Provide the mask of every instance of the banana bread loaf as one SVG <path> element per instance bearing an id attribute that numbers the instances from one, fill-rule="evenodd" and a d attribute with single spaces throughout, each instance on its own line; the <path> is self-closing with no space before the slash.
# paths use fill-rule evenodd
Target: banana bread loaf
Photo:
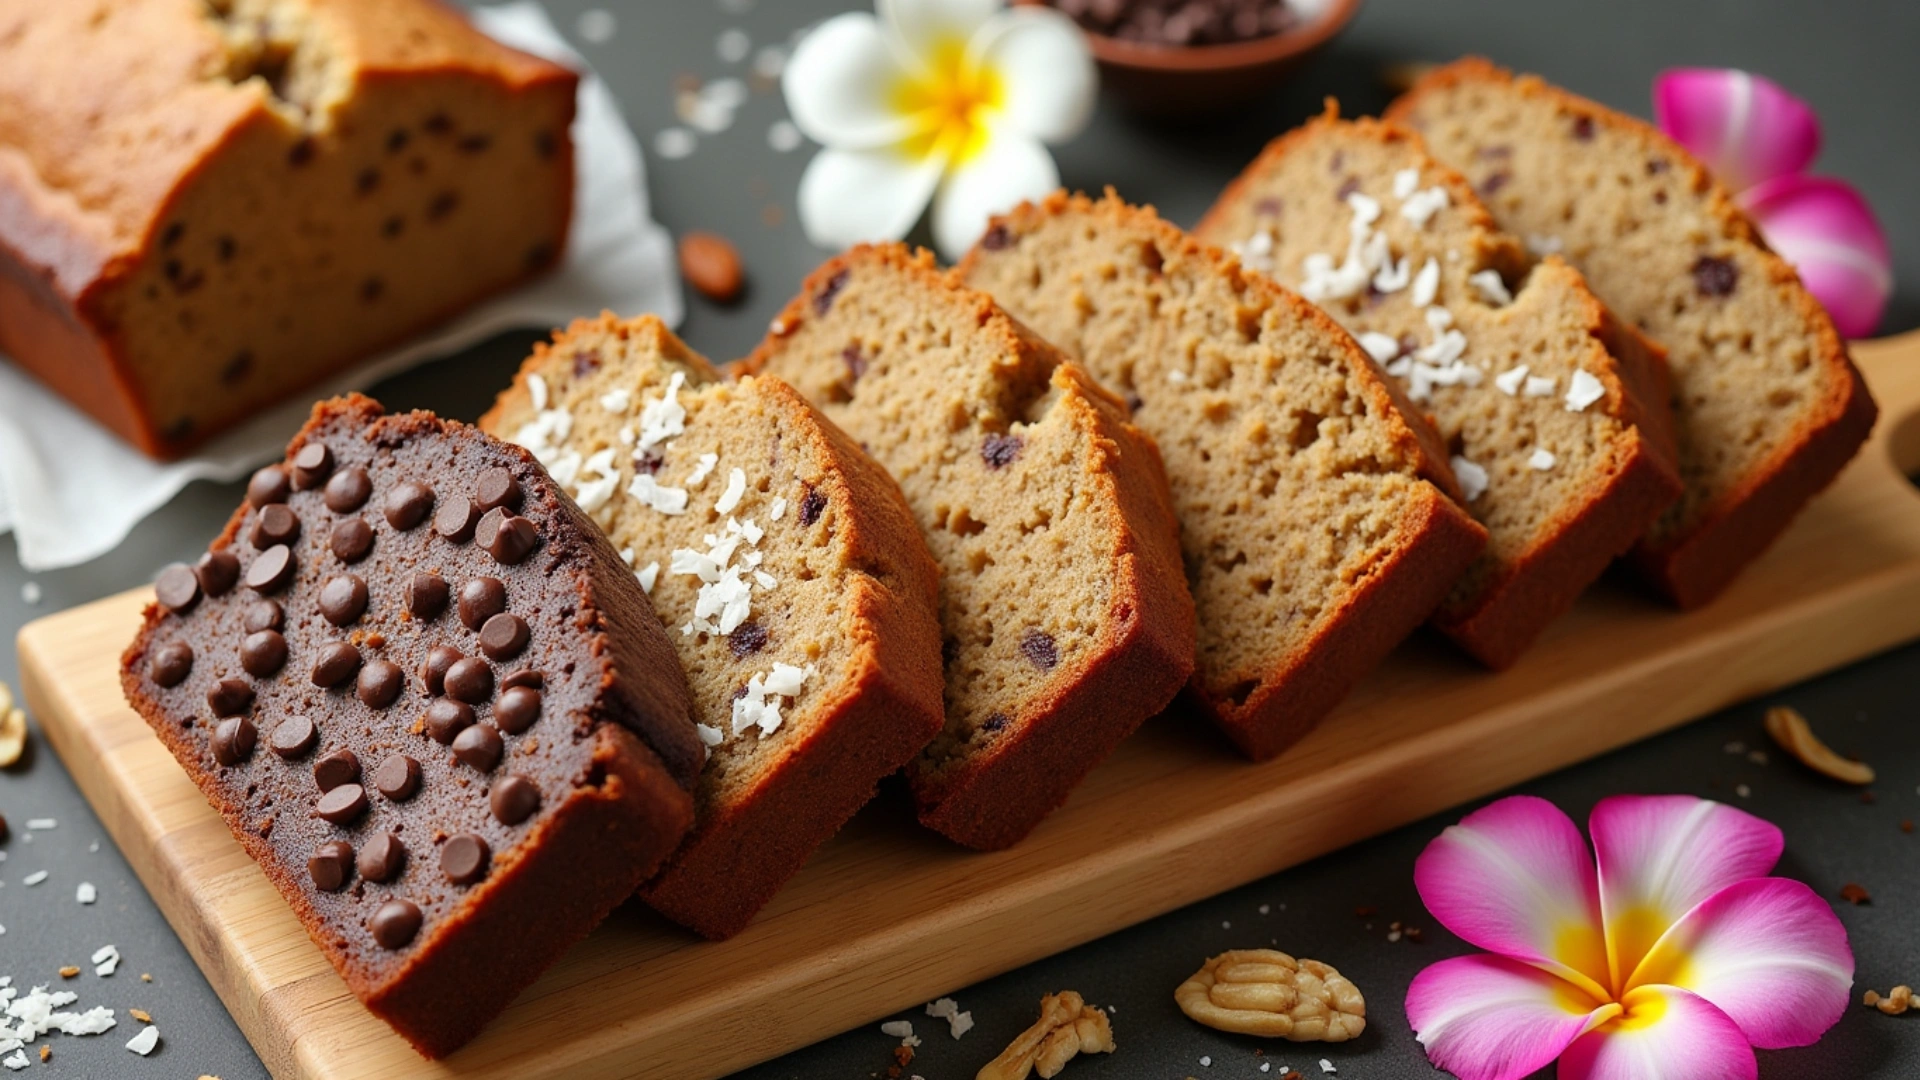
<path id="1" fill-rule="evenodd" d="M 663 914 L 709 937 L 724 938 L 742 929 L 806 858 L 940 731 L 943 721 L 937 571 L 896 483 L 790 386 L 769 375 L 729 382 L 650 315 L 624 322 L 609 314 L 576 323 L 539 347 L 480 427 L 528 447 L 604 529 L 652 596 L 690 681 L 696 717 L 710 753 L 696 790 L 694 831 L 640 895 Z"/>
<path id="2" fill-rule="evenodd" d="M 1527 76 L 1520 78 L 1481 59 L 1465 59 L 1428 75 L 1389 114 L 1419 130 L 1432 154 L 1467 175 L 1499 227 L 1540 249 L 1561 252 L 1619 318 L 1631 322 L 1665 348 L 1671 370 L 1683 496 L 1657 520 L 1635 550 L 1634 561 L 1647 578 L 1683 608 L 1708 602 L 1784 530 L 1801 507 L 1836 476 L 1870 433 L 1878 411 L 1829 318 L 1786 262 L 1772 253 L 1725 189 L 1687 152 L 1650 126 Z"/>
<path id="3" fill-rule="evenodd" d="M 456 1050 L 629 894 L 679 843 L 693 819 L 692 788 L 703 758 L 683 674 L 643 592 L 604 538 L 526 452 L 423 412 L 385 416 L 372 400 L 356 396 L 320 403 L 283 462 L 255 474 L 245 503 L 197 564 L 167 567 L 120 671 L 125 694 L 221 815 L 357 996 L 429 1058 Z"/>
<path id="4" fill-rule="evenodd" d="M 1059 193 L 996 220 L 958 268 L 961 276 L 1087 366 L 1109 389 L 1128 397 L 1137 423 L 1156 439 L 1165 456 L 1201 631 L 1193 694 L 1240 748 L 1255 759 L 1276 755 L 1310 729 L 1399 641 L 1427 618 L 1485 545 L 1486 533 L 1455 501 L 1459 492 L 1441 441 L 1345 331 L 1316 308 L 1225 254 L 1109 193 L 1099 202 Z"/>
<path id="5" fill-rule="evenodd" d="M 1484 664 L 1503 669 L 1679 496 L 1664 359 L 1639 334 L 1613 320 L 1574 270 L 1555 256 L 1532 265 L 1518 241 L 1497 231 L 1462 176 L 1429 158 L 1410 129 L 1367 119 L 1342 123 L 1331 108 L 1327 115 L 1275 140 L 1226 191 L 1194 231 L 1199 239 L 1229 247 L 1339 320 L 1429 414 L 1447 441 L 1472 514 L 1489 531 L 1488 547 L 1454 586 L 1432 621 Z"/>
<path id="6" fill-rule="evenodd" d="M 104 425 L 155 457 L 170 457 L 366 356 L 556 263 L 567 235 L 573 187 L 571 124 L 576 77 L 571 71 L 495 43 L 440 0 L 0 0 L 0 349 Z"/>
<path id="7" fill-rule="evenodd" d="M 1025 836 L 1125 736 L 1174 697 L 1193 667 L 1194 610 L 1180 577 L 1176 527 L 1154 444 L 1126 421 L 1124 407 L 980 294 L 959 287 L 934 268 L 930 255 L 888 245 L 856 248 L 814 272 L 748 362 L 749 371 L 781 376 L 811 399 L 895 475 L 940 567 L 945 669 L 945 727 L 907 771 L 924 824 L 977 849 L 1005 847 Z"/>

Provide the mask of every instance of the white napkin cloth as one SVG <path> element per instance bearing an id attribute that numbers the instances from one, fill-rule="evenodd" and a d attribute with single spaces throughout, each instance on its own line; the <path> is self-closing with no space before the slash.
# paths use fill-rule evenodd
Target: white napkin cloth
<path id="1" fill-rule="evenodd" d="M 364 386 L 421 362 L 455 353 L 508 328 L 554 326 L 607 309 L 626 315 L 650 311 L 677 326 L 684 310 L 669 235 L 649 216 L 642 155 L 613 95 L 563 39 L 537 0 L 522 1 L 474 11 L 478 26 L 501 42 L 571 65 L 584 73 L 573 132 L 578 163 L 575 208 L 565 263 L 547 277 L 467 312 L 398 350 L 382 355 L 223 435 L 186 460 L 163 464 L 151 461 L 10 363 L 0 363 L 0 532 L 15 531 L 20 561 L 29 572 L 71 566 L 102 555 L 120 543 L 137 523 L 195 479 L 232 480 L 279 453 L 310 411 L 312 401 Z"/>

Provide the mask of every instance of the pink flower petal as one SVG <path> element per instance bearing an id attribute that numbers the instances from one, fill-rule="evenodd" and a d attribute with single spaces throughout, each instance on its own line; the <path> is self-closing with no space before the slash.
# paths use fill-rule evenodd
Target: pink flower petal
<path id="1" fill-rule="evenodd" d="M 1734 69 L 1672 69 L 1656 77 L 1653 94 L 1657 126 L 1699 158 L 1734 191 L 1806 169 L 1818 154 L 1821 138 L 1818 118 L 1808 105 L 1769 79 Z"/>
<path id="2" fill-rule="evenodd" d="M 1531 796 L 1512 796 L 1474 812 L 1430 843 L 1415 864 L 1415 883 L 1428 909 L 1450 931 L 1480 948 L 1546 967 L 1602 997 L 1609 979 L 1593 860 L 1576 825 L 1551 802 Z"/>
<path id="3" fill-rule="evenodd" d="M 1557 1080 L 1753 1080 L 1758 1075 L 1756 1058 L 1738 1026 L 1708 1002 L 1684 990 L 1668 987 L 1645 987 L 1627 996 L 1627 1012 L 1577 1039 L 1560 1058 Z"/>
<path id="4" fill-rule="evenodd" d="M 1731 884 L 1693 909 L 1653 948 L 1634 975 L 1629 988 L 1661 984 L 1681 987 L 1707 1000 L 1733 1020 L 1753 1045 L 1769 1048 L 1810 1045 L 1838 1020 L 1849 1002 L 1854 964 L 1845 931 L 1829 905 L 1802 882 L 1779 878 L 1757 878 Z"/>
<path id="5" fill-rule="evenodd" d="M 1698 903 L 1733 882 L 1766 875 L 1779 859 L 1784 843 L 1780 830 L 1772 824 L 1727 805 L 1690 796 L 1619 796 L 1602 800 L 1590 815 L 1589 826 L 1596 854 L 1601 905 L 1604 913 L 1613 986 L 1630 974 L 1662 934 Z"/>
<path id="6" fill-rule="evenodd" d="M 1866 200 L 1846 182 L 1826 177 L 1785 176 L 1744 192 L 1739 200 L 1772 247 L 1796 268 L 1804 284 L 1828 310 L 1840 332 L 1849 337 L 1865 337 L 1874 333 L 1893 287 L 1890 252 L 1886 236 Z"/>
<path id="7" fill-rule="evenodd" d="M 1575 986 L 1541 969 L 1499 956 L 1477 954 L 1440 961 L 1419 972 L 1409 989 L 1406 1004 L 1408 1019 L 1432 1063 L 1464 1080 L 1516 1080 L 1544 1067 L 1593 1024 L 1618 1013 L 1620 1007 L 1602 1004 Z"/>

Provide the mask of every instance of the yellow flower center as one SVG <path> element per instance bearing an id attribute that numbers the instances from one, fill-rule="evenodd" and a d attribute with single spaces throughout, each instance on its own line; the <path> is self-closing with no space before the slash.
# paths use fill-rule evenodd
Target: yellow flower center
<path id="1" fill-rule="evenodd" d="M 939 43 L 928 58 L 926 74 L 904 76 L 891 93 L 893 109 L 913 120 L 916 133 L 905 142 L 905 151 L 917 160 L 935 152 L 945 152 L 954 164 L 962 163 L 982 151 L 989 139 L 988 122 L 1004 101 L 1004 85 L 996 70 L 969 62 L 965 39 L 950 38 Z"/>

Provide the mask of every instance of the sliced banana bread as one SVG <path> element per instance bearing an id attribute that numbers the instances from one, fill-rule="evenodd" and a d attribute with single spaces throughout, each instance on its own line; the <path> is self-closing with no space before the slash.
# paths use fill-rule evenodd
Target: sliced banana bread
<path id="1" fill-rule="evenodd" d="M 907 770 L 922 822 L 962 844 L 991 849 L 1015 843 L 1064 800 L 1073 786 L 1145 718 L 1166 706 L 1193 670 L 1194 607 L 1181 581 L 1177 532 L 1161 462 L 1152 442 L 1127 422 L 1125 409 L 1054 349 L 1024 330 L 983 295 L 959 287 L 934 268 L 930 255 L 888 245 L 857 247 L 813 273 L 748 362 L 749 370 L 785 377 L 872 452 L 897 477 L 942 571 L 941 605 L 946 681 L 944 730 Z"/>
<path id="2" fill-rule="evenodd" d="M 1330 113 L 1274 141 L 1228 189 L 1194 231 L 1197 238 L 1236 249 L 1245 261 L 1298 290 L 1349 329 L 1434 421 L 1448 444 L 1472 514 L 1490 532 L 1487 548 L 1447 596 L 1432 621 L 1489 667 L 1504 668 L 1679 496 L 1665 366 L 1657 348 L 1611 318 L 1575 270 L 1554 256 L 1533 267 L 1518 241 L 1497 231 L 1461 175 L 1431 159 L 1409 128 L 1371 120 L 1343 122 Z"/>
<path id="3" fill-rule="evenodd" d="M 1640 570 L 1680 606 L 1692 607 L 1712 599 L 1780 534 L 1803 505 L 1834 478 L 1867 437 L 1878 411 L 1826 312 L 1801 285 L 1791 266 L 1770 251 L 1726 190 L 1690 154 L 1650 126 L 1527 76 L 1520 78 L 1481 59 L 1467 59 L 1434 72 L 1394 105 L 1390 115 L 1420 130 L 1431 153 L 1469 177 L 1498 226 L 1539 250 L 1563 253 L 1611 310 L 1665 347 L 1672 373 L 1683 495 L 1650 529 L 1633 556 Z"/>
<path id="4" fill-rule="evenodd" d="M 1135 419 L 1162 447 L 1180 518 L 1186 570 L 1201 620 L 1195 694 L 1240 748 L 1257 759 L 1275 755 L 1300 737 L 1403 637 L 1427 618 L 1485 545 L 1486 533 L 1455 501 L 1459 491 L 1440 440 L 1346 332 L 1321 311 L 1225 254 L 1109 193 L 1099 202 L 1059 193 L 995 221 L 957 270 L 966 282 L 986 291 L 1132 403 Z"/>
<path id="5" fill-rule="evenodd" d="M 936 568 L 897 486 L 877 464 L 788 385 L 773 376 L 730 382 L 650 315 L 626 322 L 608 314 L 578 322 L 537 349 L 480 426 L 531 449 L 604 529 L 650 593 L 686 670 L 709 756 L 696 790 L 696 829 L 640 895 L 664 914 L 711 938 L 737 934 L 811 854 L 869 799 L 881 778 L 898 770 L 941 731 L 943 713 Z"/>

